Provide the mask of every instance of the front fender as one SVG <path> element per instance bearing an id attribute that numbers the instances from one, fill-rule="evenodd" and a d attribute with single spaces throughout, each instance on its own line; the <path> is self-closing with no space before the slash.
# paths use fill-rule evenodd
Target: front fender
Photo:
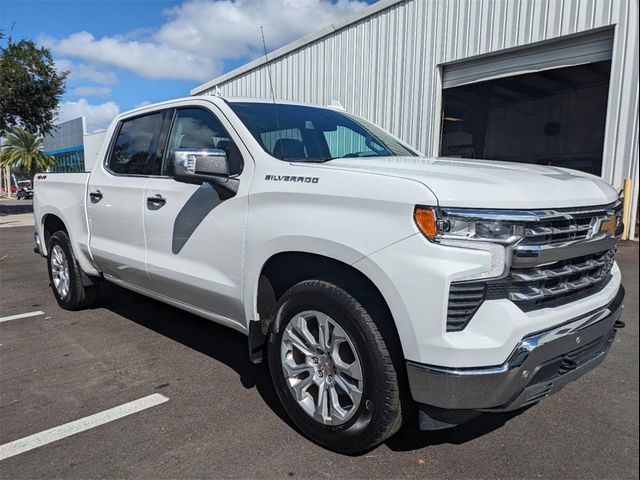
<path id="1" fill-rule="evenodd" d="M 249 321 L 258 319 L 257 301 L 258 285 L 260 274 L 270 258 L 278 254 L 292 252 L 313 254 L 331 258 L 346 264 L 352 265 L 364 257 L 363 253 L 343 244 L 333 241 L 316 237 L 297 235 L 273 238 L 264 244 L 259 257 L 253 257 L 246 265 L 243 295 L 245 299 L 245 316 Z"/>

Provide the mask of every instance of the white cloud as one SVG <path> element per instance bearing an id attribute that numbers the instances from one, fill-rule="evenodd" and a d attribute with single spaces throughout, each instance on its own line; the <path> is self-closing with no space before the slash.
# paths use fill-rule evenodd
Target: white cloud
<path id="1" fill-rule="evenodd" d="M 155 31 L 136 31 L 129 34 L 97 38 L 89 32 L 77 32 L 63 39 L 43 38 L 42 42 L 49 46 L 59 55 L 78 57 L 90 63 L 121 68 L 151 79 L 173 79 L 206 81 L 221 73 L 224 61 L 254 55 L 262 50 L 260 26 L 264 26 L 268 49 L 273 50 L 291 41 L 364 8 L 368 4 L 357 0 L 339 0 L 334 3 L 329 0 L 189 0 L 180 5 L 165 11 L 168 21 Z"/>
<path id="2" fill-rule="evenodd" d="M 83 116 L 86 118 L 87 126 L 87 130 L 90 132 L 100 129 L 106 128 L 113 118 L 120 113 L 120 107 L 115 103 L 111 101 L 99 104 L 90 104 L 85 98 L 81 98 L 77 101 L 69 101 L 61 103 L 58 112 L 58 121 L 62 122 Z"/>
<path id="3" fill-rule="evenodd" d="M 203 54 L 217 58 L 238 58 L 257 50 L 262 52 L 263 47 L 260 26 L 264 27 L 267 46 L 271 50 L 349 15 L 366 6 L 365 2 L 349 0 L 340 0 L 336 3 L 326 0 L 248 0 L 226 1 L 192 0 L 164 12 L 172 19 L 155 33 L 154 40 L 193 54 Z"/>
<path id="4" fill-rule="evenodd" d="M 96 38 L 89 32 L 77 32 L 63 39 L 54 41 L 51 45 L 55 52 L 59 54 L 78 57 L 91 62 L 115 67 L 130 71 L 142 76 L 153 79 L 194 79 L 201 80 L 208 77 L 217 67 L 212 60 L 178 50 L 169 45 L 163 45 L 148 41 L 132 41 L 120 36 Z"/>
<path id="5" fill-rule="evenodd" d="M 96 83 L 109 85 L 117 83 L 117 77 L 115 73 L 101 70 L 86 64 L 74 64 L 71 60 L 65 59 L 57 59 L 55 63 L 58 71 L 70 71 L 69 81 L 82 80 L 88 80 Z M 45 43 L 49 43 L 54 40 L 44 38 L 40 39 Z"/>
<path id="6" fill-rule="evenodd" d="M 73 94 L 79 97 L 89 97 L 87 96 L 102 97 L 109 96 L 111 93 L 111 88 L 102 86 L 84 86 L 80 87 L 73 88 Z"/>
<path id="7" fill-rule="evenodd" d="M 137 104 L 132 108 L 136 109 L 139 108 L 152 104 L 152 102 L 146 100 Z"/>

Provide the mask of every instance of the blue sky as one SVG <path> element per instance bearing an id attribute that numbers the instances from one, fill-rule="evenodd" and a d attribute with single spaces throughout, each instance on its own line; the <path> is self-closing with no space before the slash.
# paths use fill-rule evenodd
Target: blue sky
<path id="1" fill-rule="evenodd" d="M 0 0 L 0 28 L 7 33 L 12 29 L 13 39 L 29 38 L 51 49 L 58 67 L 71 72 L 59 114 L 61 121 L 83 115 L 87 118 L 89 131 L 104 128 L 116 114 L 142 104 L 187 95 L 191 88 L 245 63 L 263 53 L 259 26 L 264 26 L 269 51 L 364 8 L 375 0 L 113 0 Z"/>

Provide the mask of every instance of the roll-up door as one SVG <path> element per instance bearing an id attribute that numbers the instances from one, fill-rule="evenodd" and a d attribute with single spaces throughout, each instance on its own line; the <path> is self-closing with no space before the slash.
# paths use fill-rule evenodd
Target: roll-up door
<path id="1" fill-rule="evenodd" d="M 552 69 L 611 60 L 613 41 L 613 29 L 608 29 L 586 34 L 581 34 L 562 40 L 549 41 L 524 47 L 518 47 L 501 52 L 463 61 L 443 65 L 443 88 L 450 88 L 471 83 L 509 76 Z"/>
<path id="2" fill-rule="evenodd" d="M 576 169 L 597 175 L 601 174 L 613 41 L 613 30 L 607 29 L 505 51 L 442 66 L 443 78 L 440 155 L 445 156 L 552 165 Z"/>

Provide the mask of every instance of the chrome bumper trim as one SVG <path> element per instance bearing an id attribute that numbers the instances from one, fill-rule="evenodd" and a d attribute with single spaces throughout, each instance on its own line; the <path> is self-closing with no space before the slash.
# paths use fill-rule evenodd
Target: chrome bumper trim
<path id="1" fill-rule="evenodd" d="M 553 393 L 597 366 L 604 358 L 610 345 L 611 336 L 615 334 L 616 326 L 623 309 L 624 291 L 622 286 L 615 298 L 607 305 L 597 310 L 571 320 L 557 327 L 527 336 L 518 344 L 508 359 L 502 365 L 477 368 L 451 368 L 428 365 L 407 361 L 407 370 L 412 396 L 416 402 L 440 408 L 505 411 L 522 407 Z M 573 352 L 594 343 L 595 354 L 569 372 L 540 380 L 536 378 L 543 368 L 551 367 Z"/>

